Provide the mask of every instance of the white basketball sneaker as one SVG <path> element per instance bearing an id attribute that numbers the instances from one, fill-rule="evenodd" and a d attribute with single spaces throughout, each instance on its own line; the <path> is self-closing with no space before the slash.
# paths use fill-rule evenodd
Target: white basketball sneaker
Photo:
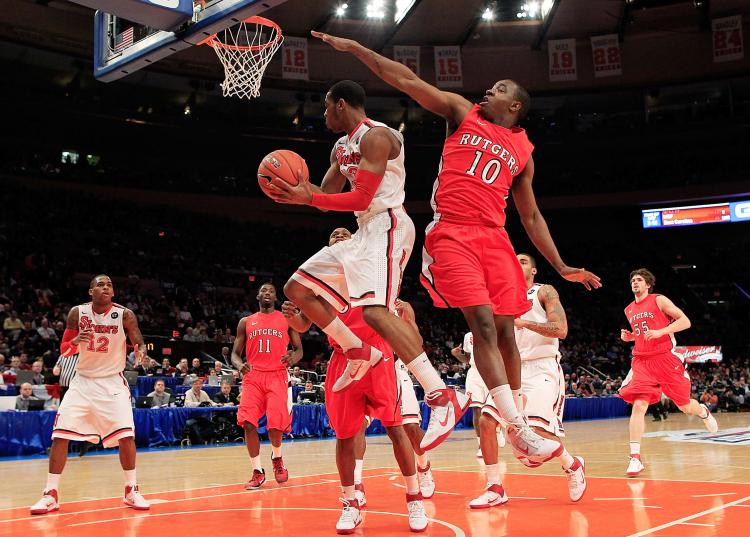
<path id="1" fill-rule="evenodd" d="M 347 359 L 347 366 L 339 379 L 337 379 L 332 388 L 332 392 L 339 392 L 344 390 L 349 387 L 352 383 L 359 380 L 373 367 L 382 359 L 383 355 L 381 351 L 363 341 L 362 347 L 350 349 L 344 353 Z"/>
<path id="2" fill-rule="evenodd" d="M 362 521 L 361 511 L 358 503 L 356 499 L 347 500 L 342 498 L 341 500 L 344 506 L 339 520 L 336 525 L 336 530 L 338 534 L 351 534 L 355 532 L 356 527 L 360 525 Z"/>
<path id="3" fill-rule="evenodd" d="M 477 449 L 476 456 L 477 459 L 483 459 L 483 454 L 480 446 L 480 448 Z"/>
<path id="4" fill-rule="evenodd" d="M 520 460 L 523 458 L 527 458 L 534 463 L 543 463 L 561 454 L 563 447 L 560 442 L 540 436 L 536 433 L 525 423 L 518 425 L 512 423 L 508 425 L 507 432 L 507 438 L 513 448 L 514 455 Z"/>
<path id="5" fill-rule="evenodd" d="M 436 390 L 425 395 L 425 401 L 432 409 L 427 429 L 419 447 L 427 451 L 435 448 L 448 437 L 469 406 L 470 400 L 470 394 L 465 394 L 449 388 Z"/>
<path id="6" fill-rule="evenodd" d="M 569 494 L 571 501 L 576 502 L 580 500 L 586 491 L 587 487 L 585 476 L 585 466 L 584 459 L 576 455 L 574 464 L 567 470 L 564 469 L 568 482 Z"/>
<path id="7" fill-rule="evenodd" d="M 429 499 L 434 495 L 435 489 L 435 483 L 431 471 L 429 461 L 426 468 L 417 467 L 417 472 L 420 489 L 423 499 Z"/>
<path id="8" fill-rule="evenodd" d="M 701 404 L 699 405 L 705 409 L 707 414 L 705 418 L 700 418 L 702 419 L 707 430 L 712 433 L 716 433 L 718 430 L 718 424 L 716 420 L 705 404 Z"/>
<path id="9" fill-rule="evenodd" d="M 409 525 L 412 532 L 423 532 L 427 527 L 429 522 L 423 505 L 422 495 L 418 493 L 414 495 L 407 494 L 406 497 L 409 522 Z"/>
<path id="10" fill-rule="evenodd" d="M 30 507 L 30 515 L 37 515 L 44 514 L 59 510 L 58 495 L 57 490 L 47 490 L 43 491 L 43 496 L 35 504 Z"/>
<path id="11" fill-rule="evenodd" d="M 484 509 L 507 503 L 509 500 L 505 493 L 503 486 L 500 484 L 493 484 L 488 486 L 485 492 L 478 497 L 470 501 L 469 506 L 472 509 Z"/>
<path id="12" fill-rule="evenodd" d="M 628 466 L 625 474 L 629 477 L 634 477 L 641 473 L 645 468 L 640 458 L 640 455 L 631 455 Z"/>
<path id="13" fill-rule="evenodd" d="M 146 510 L 150 509 L 150 503 L 140 494 L 138 485 L 130 486 L 129 485 L 125 487 L 125 491 L 123 501 L 124 504 L 136 510 Z"/>

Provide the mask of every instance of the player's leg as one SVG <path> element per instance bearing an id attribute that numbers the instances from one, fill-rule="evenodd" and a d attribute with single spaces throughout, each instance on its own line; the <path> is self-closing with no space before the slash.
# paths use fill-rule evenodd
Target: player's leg
<path id="1" fill-rule="evenodd" d="M 43 491 L 41 499 L 31 506 L 30 511 L 32 515 L 44 514 L 59 510 L 58 496 L 59 482 L 67 460 L 69 440 L 62 438 L 53 438 L 49 454 L 47 482 Z"/>
<path id="2" fill-rule="evenodd" d="M 481 407 L 475 407 L 471 410 L 473 410 L 472 422 L 476 437 L 478 446 L 478 450 L 476 455 L 478 459 L 482 457 L 481 444 L 481 439 L 479 426 L 481 414 Z"/>
<path id="3" fill-rule="evenodd" d="M 133 508 L 139 510 L 148 510 L 150 506 L 149 502 L 145 500 L 139 491 L 136 474 L 136 446 L 134 436 L 119 439 L 119 460 L 124 473 L 125 488 L 124 503 Z"/>
<path id="4" fill-rule="evenodd" d="M 637 399 L 633 401 L 631 414 L 629 422 L 629 433 L 630 461 L 626 473 L 629 477 L 633 477 L 641 473 L 645 468 L 641 460 L 641 441 L 645 427 L 645 418 L 649 405 L 649 400 L 645 399 Z"/>
<path id="5" fill-rule="evenodd" d="M 366 505 L 366 500 L 365 489 L 362 480 L 363 466 L 366 449 L 366 445 L 365 434 L 370 422 L 366 416 L 362 423 L 360 430 L 354 438 L 354 447 L 355 463 L 354 476 L 355 496 L 361 509 Z"/>
<path id="6" fill-rule="evenodd" d="M 428 519 L 425 511 L 416 468 L 414 451 L 409 438 L 402 425 L 386 427 L 387 433 L 392 442 L 394 455 L 405 481 L 407 509 L 411 531 L 423 531 L 428 526 Z"/>
<path id="7" fill-rule="evenodd" d="M 265 408 L 263 412 L 267 418 L 268 435 L 271 443 L 272 457 L 272 463 L 275 480 L 280 484 L 288 481 L 289 475 L 282 458 L 282 436 L 284 432 L 291 432 L 292 412 L 292 403 L 291 392 L 289 388 L 289 377 L 288 372 L 284 369 L 271 373 L 265 373 L 263 377 L 265 392 Z"/>
<path id="8" fill-rule="evenodd" d="M 343 508 L 341 515 L 336 525 L 337 534 L 349 534 L 354 532 L 356 527 L 360 525 L 362 521 L 361 508 L 356 497 L 356 493 L 354 480 L 355 466 L 355 454 L 356 436 L 346 438 L 337 438 L 336 443 L 336 463 L 341 485 Z"/>
<path id="9" fill-rule="evenodd" d="M 262 486 L 266 479 L 265 474 L 260 457 L 260 439 L 257 431 L 257 427 L 252 423 L 245 421 L 242 425 L 244 432 L 245 442 L 253 470 L 251 478 L 245 485 L 245 489 L 256 489 Z"/>
<path id="10" fill-rule="evenodd" d="M 479 423 L 480 435 L 480 445 L 485 465 L 485 470 L 487 481 L 486 491 L 478 497 L 470 501 L 469 506 L 473 509 L 480 509 L 487 508 L 507 503 L 508 499 L 503 488 L 500 477 L 499 458 L 499 448 L 497 440 L 496 428 L 498 427 L 499 423 L 495 417 L 486 412 L 481 412 Z"/>
<path id="11" fill-rule="evenodd" d="M 282 441 L 283 431 L 273 428 L 268 428 L 268 434 L 272 451 L 272 463 L 275 480 L 279 483 L 283 483 L 288 481 L 288 471 L 284 465 L 282 455 Z"/>
<path id="12" fill-rule="evenodd" d="M 690 398 L 691 392 L 691 385 L 689 376 L 685 370 L 681 360 L 670 352 L 662 356 L 655 357 L 654 372 L 661 387 L 663 394 L 673 401 L 683 413 L 700 417 L 708 431 L 714 433 L 718 431 L 718 423 L 706 405 L 700 403 L 696 400 Z"/>

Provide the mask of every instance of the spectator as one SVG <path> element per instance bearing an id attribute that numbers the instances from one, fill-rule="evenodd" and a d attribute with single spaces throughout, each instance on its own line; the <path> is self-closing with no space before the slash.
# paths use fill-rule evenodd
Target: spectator
<path id="1" fill-rule="evenodd" d="M 155 374 L 163 376 L 172 376 L 176 369 L 172 367 L 170 363 L 169 358 L 163 358 L 162 362 L 160 366 L 156 368 L 156 372 Z"/>
<path id="2" fill-rule="evenodd" d="M 21 366 L 20 357 L 18 356 L 12 356 L 9 367 L 6 371 L 12 375 L 17 376 L 18 372 L 22 370 Z"/>
<path id="3" fill-rule="evenodd" d="M 182 339 L 187 342 L 197 342 L 198 340 L 195 334 L 194 333 L 194 329 L 191 327 L 187 327 L 186 330 L 185 334 Z"/>
<path id="4" fill-rule="evenodd" d="M 223 346 L 221 350 L 221 355 L 219 359 L 221 361 L 226 365 L 230 367 L 231 367 L 231 355 L 230 348 L 226 346 Z"/>
<path id="5" fill-rule="evenodd" d="M 19 338 L 21 332 L 24 327 L 24 324 L 18 316 L 17 312 L 13 310 L 8 317 L 6 317 L 3 323 L 3 329 L 6 334 L 10 339 L 15 340 Z"/>
<path id="6" fill-rule="evenodd" d="M 29 400 L 37 400 L 38 398 L 32 394 L 32 385 L 29 383 L 22 383 L 20 390 L 20 394 L 16 397 L 15 410 L 26 411 L 29 409 Z"/>
<path id="7" fill-rule="evenodd" d="M 219 378 L 223 375 L 223 366 L 222 362 L 218 361 L 217 360 L 214 364 L 214 368 L 209 371 L 209 375 L 211 375 L 215 376 Z"/>
<path id="8" fill-rule="evenodd" d="M 53 328 L 49 326 L 49 322 L 47 318 L 43 318 L 41 322 L 41 326 L 37 329 L 37 333 L 41 340 L 46 343 L 47 347 L 51 349 L 55 342 L 57 342 L 58 338 L 57 334 Z"/>
<path id="9" fill-rule="evenodd" d="M 238 397 L 231 392 L 231 384 L 227 382 L 222 382 L 221 387 L 221 391 L 215 395 L 214 402 L 221 406 L 234 406 L 238 405 Z"/>
<path id="10" fill-rule="evenodd" d="M 185 395 L 185 402 L 184 407 L 193 408 L 201 406 L 213 406 L 213 404 L 207 393 L 202 388 L 203 381 L 199 378 L 196 378 L 192 383 L 191 390 L 188 390 Z"/>
<path id="11" fill-rule="evenodd" d="M 166 391 L 165 384 L 164 380 L 157 380 L 154 386 L 154 391 L 150 392 L 147 396 L 152 398 L 152 403 L 151 408 L 161 408 L 169 406 L 171 398 L 171 394 Z"/>
<path id="12" fill-rule="evenodd" d="M 5 360 L 6 362 L 5 355 L 4 355 L 0 353 L 0 373 L 4 372 L 7 367 Z"/>
<path id="13" fill-rule="evenodd" d="M 141 362 L 135 369 L 139 376 L 152 376 L 156 373 L 151 367 L 151 359 L 147 355 L 143 355 Z"/>
<path id="14" fill-rule="evenodd" d="M 293 387 L 303 382 L 303 375 L 299 366 L 295 366 L 292 371 L 290 378 L 290 382 Z"/>
<path id="15" fill-rule="evenodd" d="M 43 361 L 37 359 L 32 365 L 31 372 L 32 370 L 33 376 L 30 383 L 33 385 L 45 385 L 46 383 L 45 378 L 43 374 Z"/>
<path id="16" fill-rule="evenodd" d="M 173 374 L 174 378 L 185 378 L 189 374 L 188 365 L 187 359 L 181 359 L 176 368 Z"/>
<path id="17" fill-rule="evenodd" d="M 304 386 L 304 390 L 298 394 L 296 403 L 303 404 L 318 403 L 318 397 L 316 389 L 315 389 L 311 380 L 306 381 Z"/>
<path id="18" fill-rule="evenodd" d="M 205 375 L 204 369 L 199 358 L 193 358 L 191 367 L 188 372 L 193 375 L 201 376 Z"/>
<path id="19" fill-rule="evenodd" d="M 704 391 L 701 397 L 701 402 L 706 405 L 711 412 L 716 412 L 718 408 L 718 404 L 719 400 L 713 389 L 708 389 Z"/>

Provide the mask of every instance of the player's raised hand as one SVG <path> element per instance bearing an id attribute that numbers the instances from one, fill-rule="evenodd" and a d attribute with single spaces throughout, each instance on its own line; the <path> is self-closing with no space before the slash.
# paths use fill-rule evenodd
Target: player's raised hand
<path id="1" fill-rule="evenodd" d="M 588 290 L 597 289 L 602 287 L 601 278 L 593 273 L 582 268 L 577 268 L 565 266 L 559 270 L 559 274 L 568 281 L 580 283 Z"/>
<path id="2" fill-rule="evenodd" d="M 269 194 L 273 200 L 279 203 L 290 204 L 309 205 L 312 201 L 312 195 L 313 191 L 308 181 L 299 182 L 297 185 L 292 185 L 278 178 L 274 177 L 268 187 Z"/>
<path id="3" fill-rule="evenodd" d="M 358 43 L 353 40 L 334 36 L 322 32 L 314 31 L 310 31 L 312 36 L 320 39 L 334 48 L 339 51 L 346 52 L 350 52 Z"/>
<path id="4" fill-rule="evenodd" d="M 281 363 L 282 361 L 287 367 L 291 367 L 297 364 L 301 358 L 301 354 L 296 359 L 294 356 L 295 353 L 290 349 L 281 359 Z"/>
<path id="5" fill-rule="evenodd" d="M 281 310 L 285 317 L 290 318 L 295 316 L 300 312 L 296 305 L 292 302 L 287 300 L 282 303 Z"/>
<path id="6" fill-rule="evenodd" d="M 621 329 L 621 333 L 620 336 L 623 342 L 631 342 L 635 340 L 635 337 L 631 331 L 625 329 Z"/>

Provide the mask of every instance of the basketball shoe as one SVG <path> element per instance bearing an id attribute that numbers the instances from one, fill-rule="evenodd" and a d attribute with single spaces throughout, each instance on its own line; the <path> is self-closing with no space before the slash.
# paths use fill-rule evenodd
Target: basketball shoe
<path id="1" fill-rule="evenodd" d="M 261 487 L 266 481 L 265 472 L 263 469 L 259 470 L 254 469 L 250 480 L 246 483 L 245 488 L 246 490 L 257 489 Z"/>
<path id="2" fill-rule="evenodd" d="M 521 424 L 509 423 L 507 429 L 507 438 L 513 448 L 513 452 L 518 460 L 526 459 L 533 463 L 543 463 L 561 454 L 564 448 L 560 442 L 543 437 L 534 432 L 524 420 Z"/>
<path id="3" fill-rule="evenodd" d="M 137 484 L 133 486 L 127 485 L 126 484 L 124 492 L 123 503 L 132 508 L 138 510 L 146 510 L 150 509 L 150 503 L 140 494 L 138 485 Z"/>
<path id="4" fill-rule="evenodd" d="M 568 482 L 569 494 L 571 501 L 576 502 L 580 500 L 586 491 L 587 487 L 585 476 L 585 465 L 583 457 L 575 456 L 573 465 L 567 470 L 563 469 L 566 475 Z"/>
<path id="5" fill-rule="evenodd" d="M 43 497 L 30 507 L 30 514 L 33 515 L 45 514 L 51 512 L 59 510 L 58 495 L 57 490 L 47 490 L 43 491 Z"/>
<path id="6" fill-rule="evenodd" d="M 436 390 L 425 395 L 425 402 L 432 408 L 427 430 L 419 446 L 426 451 L 435 448 L 448 437 L 469 406 L 470 402 L 470 394 L 465 394 L 449 388 Z"/>
<path id="7" fill-rule="evenodd" d="M 500 484 L 490 484 L 484 493 L 478 497 L 470 501 L 469 506 L 472 509 L 483 509 L 507 503 L 509 500 L 505 493 L 503 486 Z"/>
<path id="8" fill-rule="evenodd" d="M 426 467 L 424 468 L 417 467 L 417 472 L 420 489 L 423 499 L 429 499 L 434 495 L 435 489 L 435 483 L 431 471 L 429 461 Z"/>
<path id="9" fill-rule="evenodd" d="M 332 388 L 332 392 L 339 392 L 345 390 L 354 382 L 361 379 L 364 375 L 382 359 L 383 355 L 381 351 L 363 341 L 362 347 L 349 349 L 345 354 L 347 361 L 347 365 L 341 376 L 337 379 Z"/>
<path id="10" fill-rule="evenodd" d="M 360 507 L 356 499 L 350 499 L 348 500 L 341 498 L 343 505 L 344 506 L 339 520 L 336 525 L 336 530 L 338 534 L 352 534 L 361 523 L 362 519 Z"/>
<path id="11" fill-rule="evenodd" d="M 406 496 L 409 524 L 410 528 L 412 532 L 423 532 L 427 527 L 429 522 L 425 511 L 421 492 L 413 495 L 407 493 Z"/>
<path id="12" fill-rule="evenodd" d="M 700 404 L 706 411 L 706 417 L 702 419 L 707 430 L 712 433 L 716 433 L 718 430 L 718 424 L 716 420 L 705 404 Z"/>
<path id="13" fill-rule="evenodd" d="M 274 458 L 272 456 L 272 463 L 274 476 L 277 483 L 281 484 L 287 482 L 289 477 L 288 471 L 284 466 L 282 457 Z"/>
<path id="14" fill-rule="evenodd" d="M 640 454 L 632 454 L 630 457 L 628 466 L 625 474 L 629 477 L 634 477 L 641 473 L 645 468 L 640 458 Z"/>
<path id="15" fill-rule="evenodd" d="M 367 502 L 366 498 L 364 485 L 361 483 L 359 484 L 355 484 L 355 499 L 357 500 L 360 510 L 365 507 Z"/>

